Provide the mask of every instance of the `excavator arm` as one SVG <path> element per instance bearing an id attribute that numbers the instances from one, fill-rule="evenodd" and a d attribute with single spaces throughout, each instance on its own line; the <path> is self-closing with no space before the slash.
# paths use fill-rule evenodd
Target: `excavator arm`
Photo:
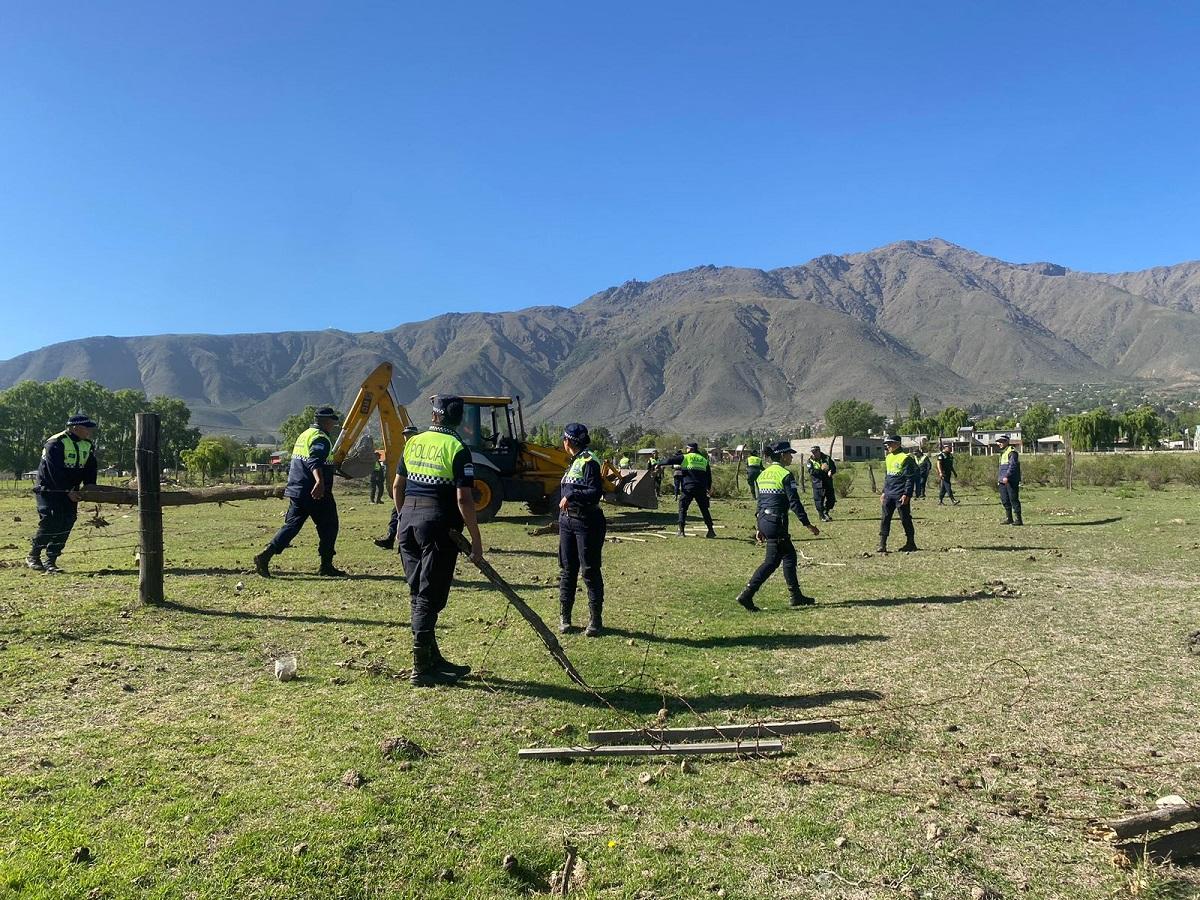
<path id="1" fill-rule="evenodd" d="M 412 423 L 405 407 L 395 401 L 391 391 L 393 366 L 386 362 L 380 364 L 363 382 L 351 407 L 348 411 L 333 450 L 333 464 L 339 468 L 361 439 L 374 411 L 378 411 L 380 421 L 386 471 L 386 484 L 390 485 L 394 479 L 398 462 L 405 443 L 404 429 Z"/>

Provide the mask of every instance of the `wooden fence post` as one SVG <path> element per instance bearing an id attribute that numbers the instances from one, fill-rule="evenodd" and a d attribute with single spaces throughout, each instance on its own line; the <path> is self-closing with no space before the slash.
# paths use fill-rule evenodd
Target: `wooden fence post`
<path id="1" fill-rule="evenodd" d="M 138 489 L 139 529 L 139 597 L 143 603 L 154 604 L 164 601 L 163 542 L 162 515 L 160 496 L 161 467 L 159 445 L 159 415 L 152 413 L 136 413 L 136 438 L 135 467 Z"/>

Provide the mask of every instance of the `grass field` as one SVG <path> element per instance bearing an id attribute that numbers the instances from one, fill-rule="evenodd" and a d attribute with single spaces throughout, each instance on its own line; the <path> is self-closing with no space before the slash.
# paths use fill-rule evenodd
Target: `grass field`
<path id="1" fill-rule="evenodd" d="M 570 841 L 584 863 L 571 897 L 1200 897 L 1200 870 L 1170 867 L 1114 868 L 1111 849 L 1088 841 L 1086 820 L 1149 807 L 1164 793 L 1200 798 L 1199 657 L 1189 652 L 1188 635 L 1200 628 L 1195 488 L 1027 489 L 1025 529 L 1001 528 L 993 492 L 977 490 L 958 507 L 917 504 L 919 554 L 874 556 L 877 500 L 844 498 L 819 538 L 802 540 L 802 584 L 820 605 L 790 611 L 779 575 L 758 595 L 763 614 L 746 614 L 732 600 L 759 559 L 748 500 L 715 503 L 720 540 L 650 538 L 606 545 L 608 638 L 565 637 L 567 653 L 616 711 L 570 685 L 520 618 L 463 562 L 439 638 L 444 652 L 478 671 L 458 687 L 416 690 L 394 675 L 409 664 L 408 608 L 397 558 L 370 544 L 386 523 L 387 508 L 343 491 L 339 562 L 354 578 L 317 579 L 314 533 L 308 528 L 268 582 L 248 574 L 250 559 L 280 522 L 281 502 L 167 509 L 167 606 L 147 609 L 137 604 L 133 515 L 105 507 L 106 529 L 80 523 L 62 561 L 68 575 L 39 576 L 21 563 L 36 517 L 27 495 L 0 492 L 0 896 L 24 897 L 337 898 L 519 897 L 544 892 Z M 673 725 L 820 717 L 839 719 L 841 733 L 793 737 L 779 758 L 554 763 L 517 761 L 517 748 L 580 741 L 586 728 L 649 723 L 664 706 Z M 528 516 L 511 513 L 483 530 L 491 561 L 550 622 L 556 612 L 556 537 L 527 537 Z M 282 650 L 298 654 L 300 678 L 279 684 L 270 666 Z M 416 743 L 429 755 L 403 759 L 381 753 L 381 742 L 398 736 Z"/>

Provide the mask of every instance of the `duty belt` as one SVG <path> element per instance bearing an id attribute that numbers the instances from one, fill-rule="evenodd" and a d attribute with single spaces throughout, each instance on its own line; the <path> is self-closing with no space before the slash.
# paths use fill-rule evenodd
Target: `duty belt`
<path id="1" fill-rule="evenodd" d="M 406 496 L 404 503 L 405 506 L 410 506 L 414 508 L 440 508 L 443 506 L 442 502 L 435 498 L 413 497 Z"/>

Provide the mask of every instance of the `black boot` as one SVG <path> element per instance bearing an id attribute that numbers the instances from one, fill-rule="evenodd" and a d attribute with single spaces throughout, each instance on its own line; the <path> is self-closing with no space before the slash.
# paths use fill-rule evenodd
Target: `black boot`
<path id="1" fill-rule="evenodd" d="M 274 551 L 268 546 L 259 554 L 253 557 L 253 562 L 256 573 L 260 576 L 266 578 L 272 577 L 269 568 L 269 560 L 274 555 Z"/>
<path id="2" fill-rule="evenodd" d="M 677 536 L 681 537 L 685 537 L 685 531 L 682 525 L 677 529 Z"/>
<path id="3" fill-rule="evenodd" d="M 756 606 L 753 601 L 753 593 L 748 586 L 736 597 L 736 602 L 748 611 L 753 612 L 761 611 L 761 608 Z"/>
<path id="4" fill-rule="evenodd" d="M 49 574 L 60 574 L 64 571 L 57 566 L 57 557 L 50 557 L 48 556 L 43 566 L 44 571 Z"/>
<path id="5" fill-rule="evenodd" d="M 384 539 L 374 539 L 374 544 L 383 549 L 390 550 L 394 549 L 394 539 L 382 538 Z"/>
<path id="6" fill-rule="evenodd" d="M 441 652 L 436 640 L 436 635 L 433 640 L 432 651 L 433 667 L 437 672 L 449 675 L 455 678 L 460 678 L 465 676 L 471 672 L 471 667 L 467 665 L 455 664 L 445 659 Z"/>
<path id="7" fill-rule="evenodd" d="M 794 589 L 791 589 L 790 606 L 794 608 L 798 607 L 816 605 L 815 599 L 805 595 L 801 589 L 798 587 Z"/>
<path id="8" fill-rule="evenodd" d="M 573 604 L 564 601 L 560 599 L 560 614 L 559 633 L 564 634 L 579 632 L 579 628 L 572 624 L 572 614 Z"/>
<path id="9" fill-rule="evenodd" d="M 318 573 L 320 576 L 333 577 L 345 577 L 349 574 L 339 569 L 334 566 L 332 553 L 328 555 L 322 555 L 321 560 L 321 564 Z"/>
<path id="10" fill-rule="evenodd" d="M 887 554 L 888 552 L 885 539 L 881 538 L 879 542 L 875 552 L 881 554 Z"/>
<path id="11" fill-rule="evenodd" d="M 915 552 L 919 549 L 913 540 L 909 539 L 899 550 L 899 552 Z"/>
<path id="12" fill-rule="evenodd" d="M 600 637 L 603 631 L 602 614 L 602 605 L 600 604 L 589 602 L 589 622 L 584 632 L 585 636 L 590 637 Z"/>
<path id="13" fill-rule="evenodd" d="M 420 687 L 430 687 L 443 684 L 455 684 L 457 679 L 436 669 L 433 657 L 433 648 L 430 641 L 426 638 L 414 635 L 413 658 L 413 666 L 410 678 L 412 685 Z"/>
<path id="14" fill-rule="evenodd" d="M 710 527 L 707 531 L 705 537 L 711 539 L 715 539 L 717 536 L 714 529 Z"/>
<path id="15" fill-rule="evenodd" d="M 40 556 L 40 552 L 31 552 L 28 556 L 26 562 L 27 567 L 36 571 L 44 571 L 45 567 Z"/>

